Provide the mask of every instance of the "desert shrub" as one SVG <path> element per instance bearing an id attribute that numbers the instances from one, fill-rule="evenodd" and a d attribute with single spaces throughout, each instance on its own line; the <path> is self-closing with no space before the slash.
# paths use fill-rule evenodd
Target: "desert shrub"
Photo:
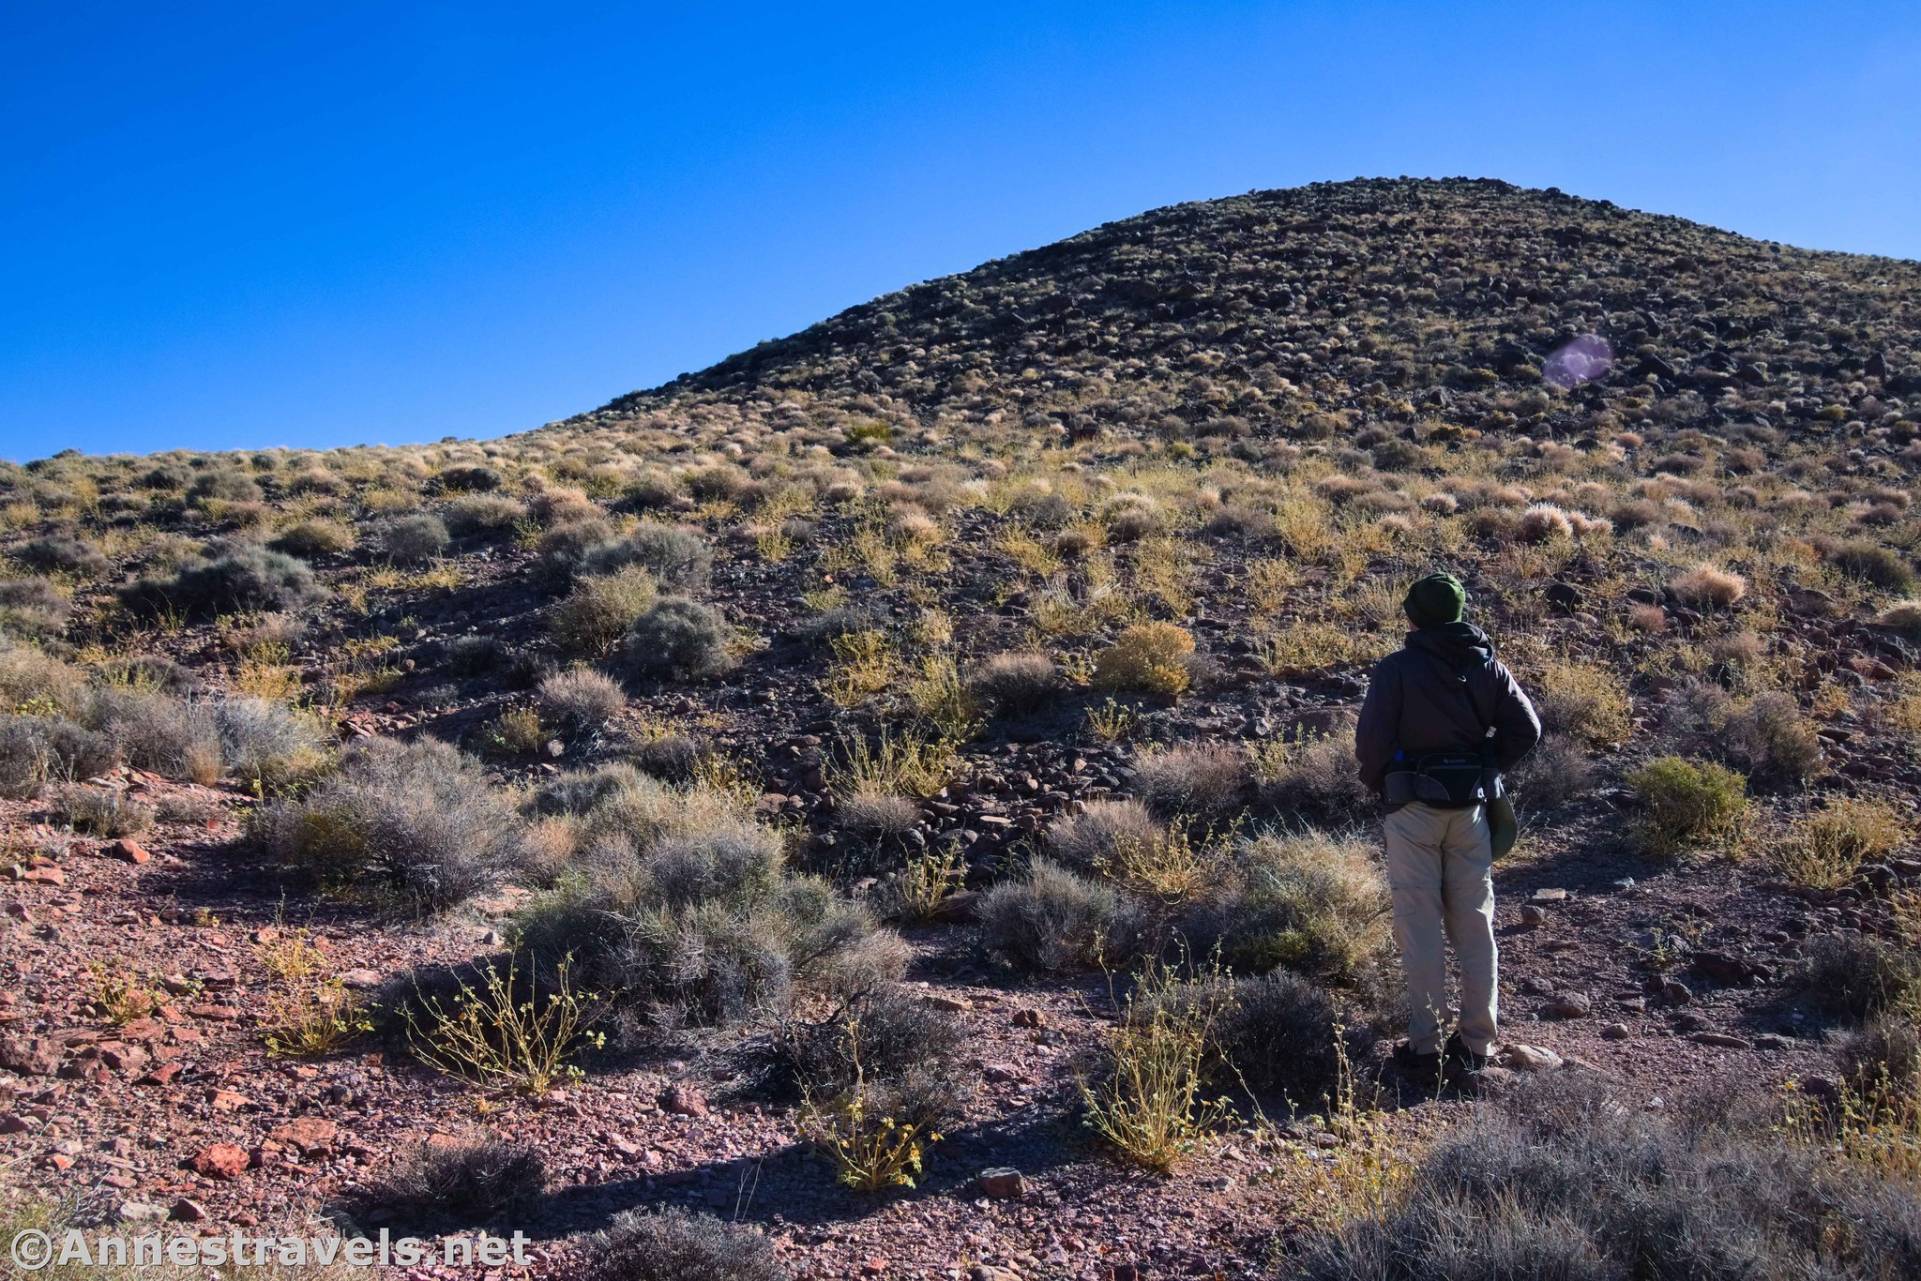
<path id="1" fill-rule="evenodd" d="M 1908 1012 L 1884 1013 L 1844 1038 L 1837 1056 L 1843 1079 L 1856 1097 L 1885 1105 L 1896 1105 L 1905 1100 L 1911 1107 L 1921 1095 L 1921 1030 Z"/>
<path id="2" fill-rule="evenodd" d="M 1123 862 L 1128 852 L 1161 841 L 1165 832 L 1143 804 L 1135 800 L 1096 800 L 1087 803 L 1084 812 L 1057 820 L 1045 835 L 1048 856 L 1066 868 L 1082 872 L 1099 872 Z"/>
<path id="3" fill-rule="evenodd" d="M 1780 690 L 1760 693 L 1733 710 L 1722 728 L 1722 746 L 1756 778 L 1765 782 L 1801 783 L 1811 776 L 1819 766 L 1823 755 L 1814 720 L 1802 713 L 1794 697 Z"/>
<path id="4" fill-rule="evenodd" d="M 76 831 L 107 838 L 140 835 L 152 826 L 155 816 L 151 808 L 117 788 L 68 784 L 54 794 L 51 809 L 55 817 Z"/>
<path id="5" fill-rule="evenodd" d="M 1062 690 L 1062 678 L 1053 660 L 1044 654 L 1033 652 L 995 654 L 984 661 L 970 676 L 969 687 L 973 695 L 1000 715 L 1020 715 L 1035 712 L 1049 705 Z"/>
<path id="6" fill-rule="evenodd" d="M 628 750 L 628 758 L 634 766 L 654 777 L 672 782 L 686 782 L 692 779 L 701 758 L 702 748 L 692 736 L 675 732 L 649 733 L 635 741 Z"/>
<path id="7" fill-rule="evenodd" d="M 1912 592 L 1916 585 L 1914 569 L 1901 555 L 1889 548 L 1866 542 L 1849 542 L 1836 545 L 1827 552 L 1827 559 L 1843 574 L 1889 591 Z"/>
<path id="8" fill-rule="evenodd" d="M 566 733 L 574 735 L 590 734 L 600 729 L 626 708 L 626 697 L 617 682 L 599 672 L 583 668 L 576 668 L 546 676 L 536 688 L 536 699 L 543 724 L 553 724 Z"/>
<path id="9" fill-rule="evenodd" d="M 1556 662 L 1543 669 L 1534 698 L 1545 729 L 1565 733 L 1594 746 L 1611 746 L 1624 741 L 1633 730 L 1632 705 L 1621 677 L 1609 669 L 1569 662 Z"/>
<path id="10" fill-rule="evenodd" d="M 837 799 L 834 814 L 835 826 L 860 845 L 877 850 L 901 839 L 919 823 L 921 815 L 920 804 L 911 797 L 872 789 L 859 789 Z"/>
<path id="11" fill-rule="evenodd" d="M 1278 970 L 1265 975 L 1246 977 L 1211 976 L 1172 987 L 1167 995 L 1180 1004 L 1212 1006 L 1210 1053 L 1203 1066 L 1209 1088 L 1225 1091 L 1244 1085 L 1257 1093 L 1283 1096 L 1294 1107 L 1325 1105 L 1339 1089 L 1341 1067 L 1337 1041 L 1351 1059 L 1363 1057 L 1374 1037 L 1369 1027 L 1352 1023 L 1341 1005 L 1325 987 L 1290 971 Z"/>
<path id="12" fill-rule="evenodd" d="M 451 466 L 437 473 L 431 482 L 433 487 L 442 493 L 484 493 L 500 489 L 504 481 L 499 471 L 489 466 L 476 464 Z"/>
<path id="13" fill-rule="evenodd" d="M 1921 645 L 1921 600 L 1911 599 L 1898 602 L 1887 607 L 1875 619 L 1876 625 L 1890 630 L 1912 643 Z"/>
<path id="14" fill-rule="evenodd" d="M 986 893 L 977 907 L 981 942 L 990 957 L 1024 971 L 1065 972 L 1118 962 L 1137 952 L 1143 940 L 1145 923 L 1139 909 L 1110 885 L 1089 880 L 1045 860 L 1037 860 L 1022 880 L 1000 882 Z"/>
<path id="15" fill-rule="evenodd" d="M 1581 1078 L 1536 1083 L 1500 1109 L 1485 1109 L 1427 1149 L 1397 1194 L 1383 1198 L 1375 1211 L 1323 1228 L 1301 1245 L 1292 1268 L 1310 1281 L 1411 1281 L 1434 1277 L 1479 1281 L 1528 1277 L 1580 1278 L 1584 1281 L 1787 1281 L 1808 1277 L 1875 1279 L 1912 1274 L 1921 1267 L 1921 1205 L 1900 1184 L 1767 1130 L 1697 1121 L 1615 1100 Z"/>
<path id="16" fill-rule="evenodd" d="M 442 518 L 450 534 L 459 537 L 470 537 L 501 534 L 527 519 L 528 511 L 525 505 L 514 499 L 499 494 L 477 494 L 459 498 L 444 509 Z"/>
<path id="17" fill-rule="evenodd" d="M 627 1211 L 616 1215 L 607 1229 L 591 1237 L 584 1252 L 582 1281 L 685 1281 L 694 1277 L 706 1281 L 786 1281 L 789 1275 L 770 1242 L 756 1229 L 726 1223 L 712 1215 L 671 1208 L 648 1211 Z"/>
<path id="18" fill-rule="evenodd" d="M 26 636 L 43 637 L 56 635 L 64 629 L 71 613 L 71 601 L 51 583 L 41 578 L 20 579 L 0 579 L 0 633 L 12 632 Z"/>
<path id="19" fill-rule="evenodd" d="M 495 636 L 470 635 L 455 638 L 446 648 L 445 667 L 450 674 L 463 677 L 484 675 L 500 669 L 508 657 L 508 647 Z"/>
<path id="20" fill-rule="evenodd" d="M 388 1173 L 367 1187 L 360 1201 L 368 1209 L 390 1210 L 408 1225 L 427 1223 L 462 1224 L 496 1222 L 529 1210 L 545 1192 L 547 1181 L 545 1161 L 532 1145 L 486 1137 L 428 1141 L 403 1153 Z"/>
<path id="21" fill-rule="evenodd" d="M 724 673 L 734 665 L 727 646 L 732 632 L 716 609 L 684 597 L 670 596 L 661 598 L 632 624 L 623 643 L 623 661 L 628 670 L 641 675 L 700 679 Z"/>
<path id="22" fill-rule="evenodd" d="M 1529 507 L 1522 512 L 1516 526 L 1516 534 L 1523 541 L 1533 543 L 1546 542 L 1556 538 L 1573 538 L 1574 527 L 1568 513 L 1554 504 L 1538 503 Z"/>
<path id="23" fill-rule="evenodd" d="M 1102 690 L 1131 691 L 1174 697 L 1188 689 L 1195 646 L 1191 634 L 1172 623 L 1152 622 L 1131 626 L 1112 644 L 1096 655 L 1092 684 Z"/>
<path id="24" fill-rule="evenodd" d="M 1333 836 L 1310 829 L 1294 834 L 1264 833 L 1242 840 L 1208 896 L 1191 907 L 1184 933 L 1198 950 L 1218 955 L 1235 972 L 1260 974 L 1282 967 L 1328 984 L 1371 993 L 1391 955 L 1389 890 L 1369 841 Z"/>
<path id="25" fill-rule="evenodd" d="M 1741 575 L 1702 563 L 1670 580 L 1669 588 L 1675 597 L 1684 603 L 1700 608 L 1729 608 L 1744 597 L 1747 590 L 1747 582 Z"/>
<path id="26" fill-rule="evenodd" d="M 616 538 L 616 527 L 604 517 L 595 513 L 577 517 L 557 524 L 542 535 L 537 545 L 537 559 L 543 573 L 550 578 L 563 581 L 573 574 L 586 554 L 591 550 Z"/>
<path id="27" fill-rule="evenodd" d="M 53 782 L 71 782 L 94 777 L 113 767 L 120 757 L 110 738 L 60 717 L 0 714 L 0 796 L 23 798 L 36 795 L 43 785 Z"/>
<path id="28" fill-rule="evenodd" d="M 1547 734 L 1509 778 L 1515 798 L 1530 809 L 1550 810 L 1590 796 L 1595 776 L 1595 766 L 1577 742 L 1559 734 Z"/>
<path id="29" fill-rule="evenodd" d="M 53 710 L 72 715 L 85 707 L 88 696 L 87 682 L 83 674 L 66 663 L 30 645 L 14 644 L 0 635 L 0 711 L 31 710 Z"/>
<path id="30" fill-rule="evenodd" d="M 426 910 L 458 903 L 492 883 L 501 869 L 516 863 L 522 851 L 522 831 L 510 803 L 490 786 L 474 762 L 449 745 L 428 738 L 410 743 L 376 738 L 351 746 L 344 755 L 339 773 L 321 782 L 303 796 L 283 799 L 255 811 L 252 830 L 261 847 L 292 870 L 330 888 L 365 887 Z"/>
<path id="31" fill-rule="evenodd" d="M 1911 1001 L 1921 988 L 1921 956 L 1906 947 L 1854 931 L 1825 934 L 1812 943 L 1801 977 L 1803 991 L 1817 1010 L 1832 1016 L 1855 1021 L 1866 1020 Z"/>
<path id="32" fill-rule="evenodd" d="M 1738 836 L 1747 810 L 1746 781 L 1740 774 L 1716 763 L 1669 756 L 1657 758 L 1631 773 L 1627 779 L 1641 812 L 1635 828 L 1636 841 L 1644 852 L 1659 857 L 1672 857 L 1703 846 L 1729 843 Z"/>
<path id="33" fill-rule="evenodd" d="M 1822 889 L 1836 889 L 1849 883 L 1863 864 L 1883 859 L 1907 838 L 1907 825 L 1900 812 L 1882 801 L 1844 797 L 1833 800 L 1826 808 L 1802 815 L 1771 851 L 1771 857 L 1784 876 L 1800 884 Z"/>
<path id="34" fill-rule="evenodd" d="M 211 706 L 211 721 L 227 770 L 269 788 L 293 783 L 319 774 L 328 762 L 329 742 L 323 727 L 312 716 L 279 703 L 257 698 L 235 697 L 215 701 Z"/>
<path id="35" fill-rule="evenodd" d="M 80 538 L 62 534 L 55 534 L 34 539 L 22 545 L 13 555 L 23 564 L 40 573 L 64 573 L 79 576 L 92 576 L 106 573 L 112 565 L 97 548 Z"/>
<path id="36" fill-rule="evenodd" d="M 1303 732 L 1261 743 L 1254 753 L 1253 766 L 1262 808 L 1319 823 L 1346 823 L 1370 811 L 1376 799 L 1360 779 L 1352 748 L 1352 724 L 1344 722 L 1325 734 Z"/>
<path id="37" fill-rule="evenodd" d="M 263 495 L 259 485 L 249 476 L 239 470 L 224 469 L 201 473 L 188 488 L 188 496 L 204 504 L 208 499 L 225 503 L 247 503 L 259 501 Z"/>
<path id="38" fill-rule="evenodd" d="M 245 611 L 272 611 L 297 609 L 324 594 L 304 561 L 253 544 L 239 544 L 209 559 L 200 559 L 183 566 L 171 576 L 144 578 L 119 590 L 122 603 L 135 614 L 149 617 L 172 613 L 192 621 Z"/>
<path id="39" fill-rule="evenodd" d="M 746 798 L 704 785 L 678 790 L 623 764 L 554 779 L 529 802 L 537 813 L 573 815 L 581 854 L 556 889 L 528 907 L 518 922 L 524 942 L 539 957 L 576 956 L 584 984 L 609 994 L 619 1006 L 659 1019 L 725 1024 L 761 1010 L 784 1008 L 795 984 L 860 987 L 897 976 L 904 959 L 893 936 L 879 933 L 866 913 L 819 883 L 787 872 L 778 835 L 753 821 Z"/>
<path id="40" fill-rule="evenodd" d="M 635 622 L 653 606 L 659 594 L 652 573 L 641 565 L 630 565 L 611 574 L 579 578 L 567 597 L 553 607 L 549 621 L 550 634 L 565 653 L 600 657 L 610 653 Z"/>
<path id="41" fill-rule="evenodd" d="M 317 518 L 297 522 L 269 541 L 268 546 L 273 550 L 305 559 L 352 550 L 357 541 L 353 530 L 343 523 L 323 518 Z"/>
<path id="42" fill-rule="evenodd" d="M 93 726 L 112 740 L 131 765 L 173 778 L 189 778 L 204 784 L 218 779 L 225 761 L 220 731 L 204 701 L 179 697 L 161 690 L 131 687 L 96 691 L 89 716 Z"/>
<path id="43" fill-rule="evenodd" d="M 695 591 L 705 587 L 711 573 L 713 552 L 706 540 L 696 532 L 670 525 L 646 522 L 624 538 L 599 544 L 585 552 L 578 563 L 578 572 L 589 574 L 609 574 L 631 565 L 643 566 L 664 586 L 682 591 Z"/>
<path id="44" fill-rule="evenodd" d="M 1139 753 L 1134 760 L 1130 787 L 1152 812 L 1163 817 L 1185 814 L 1208 819 L 1226 816 L 1243 802 L 1250 777 L 1245 753 L 1221 744 L 1185 744 Z"/>
<path id="45" fill-rule="evenodd" d="M 451 541 L 450 533 L 441 518 L 429 512 L 393 517 L 380 527 L 378 537 L 380 553 L 392 565 L 411 566 L 425 563 L 443 555 Z"/>

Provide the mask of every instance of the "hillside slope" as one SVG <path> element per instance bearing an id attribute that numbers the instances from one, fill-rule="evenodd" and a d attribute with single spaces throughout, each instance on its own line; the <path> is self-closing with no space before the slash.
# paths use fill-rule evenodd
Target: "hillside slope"
<path id="1" fill-rule="evenodd" d="M 741 399 L 796 391 L 925 417 L 1019 414 L 1032 425 L 1217 433 L 1297 429 L 1320 412 L 1488 414 L 1502 391 L 1536 384 L 1542 360 L 1581 333 L 1603 335 L 1623 357 L 1623 376 L 1658 378 L 1708 401 L 1710 423 L 1730 386 L 1763 386 L 1792 403 L 1836 384 L 1897 370 L 1893 393 L 1921 389 L 1921 263 L 1785 248 L 1667 217 L 1494 181 L 1375 180 L 1315 185 L 1164 208 L 879 298 L 661 387 L 617 399 L 602 411 L 619 414 L 714 398 Z M 1786 420 L 1812 416 L 1824 403 L 1786 405 Z"/>

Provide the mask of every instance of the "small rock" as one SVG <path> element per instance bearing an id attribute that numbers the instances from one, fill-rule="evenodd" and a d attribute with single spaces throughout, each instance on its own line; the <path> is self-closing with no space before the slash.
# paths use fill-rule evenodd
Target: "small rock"
<path id="1" fill-rule="evenodd" d="M 142 845 L 128 838 L 120 838 L 106 848 L 107 856 L 135 865 L 144 865 L 150 862 L 151 854 Z"/>
<path id="2" fill-rule="evenodd" d="M 1543 888 L 1535 890 L 1531 896 L 1531 902 L 1539 904 L 1565 902 L 1569 897 L 1569 892 L 1563 888 Z"/>
<path id="3" fill-rule="evenodd" d="M 143 1222 L 163 1220 L 169 1216 L 166 1208 L 152 1203 L 135 1201 L 121 1203 L 117 1210 L 117 1217 L 123 1222 Z"/>
<path id="4" fill-rule="evenodd" d="M 175 1201 L 166 1214 L 169 1219 L 180 1222 L 203 1222 L 209 1217 L 208 1211 L 204 1205 L 189 1198 L 182 1197 Z"/>
<path id="5" fill-rule="evenodd" d="M 1502 1047 L 1498 1056 L 1499 1065 L 1519 1071 L 1537 1072 L 1558 1069 L 1564 1064 L 1561 1056 L 1548 1049 L 1511 1041 Z"/>
<path id="6" fill-rule="evenodd" d="M 1710 1031 L 1700 1031 L 1690 1035 L 1689 1039 L 1696 1043 L 1720 1048 L 1739 1049 L 1752 1049 L 1752 1043 L 1744 1038 L 1726 1033 Z"/>
<path id="7" fill-rule="evenodd" d="M 1570 1019 L 1586 1017 L 1592 1011 L 1592 999 L 1585 994 L 1578 992 L 1567 992 L 1557 996 L 1544 1007 L 1544 1013 L 1556 1018 Z"/>
<path id="8" fill-rule="evenodd" d="M 250 1157 L 246 1150 L 232 1143 L 214 1143 L 202 1149 L 191 1158 L 189 1165 L 196 1172 L 205 1176 L 231 1180 L 240 1177 L 250 1166 Z"/>
<path id="9" fill-rule="evenodd" d="M 701 1118 L 709 1115 L 709 1106 L 703 1094 L 692 1086 L 675 1082 L 661 1091 L 656 1100 L 662 1110 L 670 1114 Z"/>
<path id="10" fill-rule="evenodd" d="M 1600 1035 L 1604 1040 L 1615 1041 L 1625 1040 L 1629 1038 L 1631 1031 L 1626 1023 L 1616 1022 L 1605 1025 L 1600 1031 Z"/>
<path id="11" fill-rule="evenodd" d="M 977 1178 L 977 1186 L 983 1196 L 997 1200 L 1020 1199 L 1026 1194 L 1023 1176 L 1019 1170 L 1011 1167 L 996 1167 L 983 1170 Z"/>
<path id="12" fill-rule="evenodd" d="M 1040 1028 L 1046 1026 L 1045 1017 L 1040 1010 L 1029 1007 L 1023 1007 L 1015 1010 L 1011 1018 L 1012 1025 L 1027 1028 Z"/>
<path id="13" fill-rule="evenodd" d="M 1522 924 L 1531 927 L 1537 927 L 1546 923 L 1548 919 L 1548 914 L 1544 907 L 1531 903 L 1523 905 L 1520 910 L 1520 920 Z"/>

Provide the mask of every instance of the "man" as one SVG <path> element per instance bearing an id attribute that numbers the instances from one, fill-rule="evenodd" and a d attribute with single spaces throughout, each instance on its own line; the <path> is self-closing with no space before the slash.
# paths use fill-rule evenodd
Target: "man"
<path id="1" fill-rule="evenodd" d="M 1500 774 L 1513 768 L 1537 743 L 1542 732 L 1537 713 L 1480 630 L 1462 620 L 1467 591 L 1452 574 L 1436 573 L 1418 580 L 1408 591 L 1402 607 L 1414 628 L 1401 650 L 1382 659 L 1373 673 L 1357 726 L 1356 747 L 1360 776 L 1388 805 L 1384 826 L 1395 938 L 1402 955 L 1410 1010 L 1407 1042 L 1396 1055 L 1411 1074 L 1479 1071 L 1498 1036 L 1497 948 L 1493 932 L 1492 841 L 1486 803 L 1500 796 Z M 1447 1016 L 1445 939 L 1452 940 L 1462 975 L 1459 1026 L 1442 1047 L 1442 1025 Z"/>

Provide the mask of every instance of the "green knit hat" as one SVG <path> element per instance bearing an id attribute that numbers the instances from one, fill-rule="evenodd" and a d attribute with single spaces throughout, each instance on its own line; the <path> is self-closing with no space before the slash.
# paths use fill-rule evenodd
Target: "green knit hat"
<path id="1" fill-rule="evenodd" d="M 1409 589 L 1403 603 L 1405 614 L 1417 629 L 1460 621 L 1466 601 L 1466 590 L 1458 578 L 1448 573 L 1435 573 L 1419 579 Z"/>

